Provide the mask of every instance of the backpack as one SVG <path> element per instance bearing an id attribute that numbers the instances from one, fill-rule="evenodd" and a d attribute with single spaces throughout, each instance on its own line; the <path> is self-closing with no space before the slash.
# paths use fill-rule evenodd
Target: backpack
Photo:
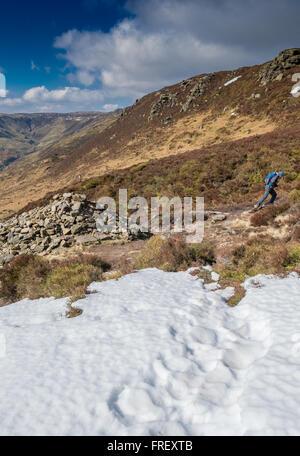
<path id="1" fill-rule="evenodd" d="M 264 180 L 265 184 L 268 185 L 269 185 L 270 182 L 273 177 L 278 173 L 275 172 L 273 172 L 269 174 Z"/>

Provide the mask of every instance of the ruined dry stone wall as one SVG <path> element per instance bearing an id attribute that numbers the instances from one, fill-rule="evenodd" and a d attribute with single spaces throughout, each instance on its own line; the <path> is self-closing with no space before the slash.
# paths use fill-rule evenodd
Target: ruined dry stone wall
<path id="1" fill-rule="evenodd" d="M 0 225 L 0 265 L 9 261 L 15 256 L 24 253 L 30 253 L 44 255 L 49 254 L 59 248 L 67 248 L 76 245 L 88 245 L 99 244 L 104 241 L 111 240 L 131 240 L 145 236 L 145 234 L 140 232 L 134 233 L 119 233 L 117 218 L 116 228 L 112 233 L 97 231 L 96 220 L 102 211 L 96 208 L 96 204 L 87 200 L 86 195 L 79 194 L 66 193 L 62 195 L 56 195 L 48 205 L 34 209 L 11 218 Z"/>

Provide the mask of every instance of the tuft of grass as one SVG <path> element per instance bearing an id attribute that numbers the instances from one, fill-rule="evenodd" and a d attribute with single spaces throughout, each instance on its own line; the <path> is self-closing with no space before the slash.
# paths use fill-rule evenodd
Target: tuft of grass
<path id="1" fill-rule="evenodd" d="M 51 270 L 50 263 L 43 258 L 32 255 L 23 254 L 16 257 L 6 264 L 2 270 L 0 270 L 0 282 L 1 286 L 0 293 L 1 298 L 6 302 L 13 302 L 28 297 L 37 298 L 42 296 L 42 287 L 44 279 Z"/>
<path id="2" fill-rule="evenodd" d="M 292 243 L 288 245 L 288 253 L 286 258 L 283 264 L 286 269 L 289 270 L 295 270 L 299 272 L 300 272 L 300 247 L 299 243 Z"/>
<path id="3" fill-rule="evenodd" d="M 233 287 L 235 288 L 235 292 L 233 296 L 227 300 L 227 304 L 231 307 L 234 307 L 242 300 L 246 293 L 246 290 L 239 284 L 237 284 Z"/>
<path id="4" fill-rule="evenodd" d="M 43 283 L 42 292 L 44 296 L 53 296 L 57 298 L 65 296 L 70 296 L 72 301 L 75 301 L 84 297 L 86 293 L 87 286 L 93 281 L 102 280 L 102 270 L 92 265 L 86 264 L 81 264 L 76 261 L 65 264 L 58 265 L 48 273 Z"/>
<path id="5" fill-rule="evenodd" d="M 296 189 L 296 188 L 290 192 L 288 196 L 290 202 L 294 204 L 300 202 L 300 189 Z"/>
<path id="6" fill-rule="evenodd" d="M 288 202 L 284 202 L 284 203 L 277 205 L 264 208 L 257 212 L 252 215 L 250 219 L 250 222 L 252 226 L 263 226 L 268 225 L 273 222 L 273 221 L 277 216 L 286 211 L 289 209 L 290 205 Z"/>
<path id="7" fill-rule="evenodd" d="M 80 185 L 80 189 L 83 191 L 86 191 L 95 188 L 101 183 L 100 179 L 91 179 L 86 182 Z"/>
<path id="8" fill-rule="evenodd" d="M 199 244 L 188 244 L 183 241 L 163 239 L 159 236 L 153 236 L 147 243 L 143 250 L 140 252 L 135 265 L 136 269 L 140 269 L 154 267 L 166 271 L 173 272 L 186 269 L 194 265 L 212 264 L 215 260 L 213 248 L 210 244 L 203 243 Z"/>
<path id="9" fill-rule="evenodd" d="M 261 273 L 264 274 L 274 274 L 284 272 L 284 268 L 289 254 L 288 249 L 286 244 L 269 236 L 257 236 L 244 244 L 235 248 L 232 252 L 229 265 L 218 265 L 217 273 L 221 274 L 221 279 L 227 287 L 228 286 L 226 282 L 235 281 L 243 281 L 248 276 L 253 276 Z"/>
<path id="10" fill-rule="evenodd" d="M 211 273 L 211 272 L 205 269 L 201 268 L 202 269 L 196 269 L 190 272 L 190 275 L 195 276 L 196 276 L 203 281 L 204 284 L 208 284 L 212 282 Z"/>
<path id="11" fill-rule="evenodd" d="M 3 268 L 0 272 L 0 296 L 5 302 L 9 303 L 26 298 L 34 299 L 53 296 L 57 298 L 64 297 L 70 297 L 72 302 L 85 296 L 87 290 L 87 286 L 93 281 L 98 280 L 102 280 L 104 271 L 109 269 L 109 265 L 103 262 L 99 257 L 92 255 L 81 255 L 67 260 L 59 261 L 50 261 L 46 258 L 33 255 L 24 254 L 16 257 Z"/>

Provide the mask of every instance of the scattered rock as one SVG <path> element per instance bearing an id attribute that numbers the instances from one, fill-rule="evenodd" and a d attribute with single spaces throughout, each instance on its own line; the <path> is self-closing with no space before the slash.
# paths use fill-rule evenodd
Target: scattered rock
<path id="1" fill-rule="evenodd" d="M 162 123 L 162 124 L 167 125 L 171 122 L 172 118 L 173 117 L 169 116 L 163 120 Z"/>
<path id="2" fill-rule="evenodd" d="M 253 93 L 251 96 L 252 99 L 257 99 L 261 98 L 261 94 L 259 93 Z"/>
<path id="3" fill-rule="evenodd" d="M 275 77 L 275 80 L 280 82 L 283 78 L 284 76 L 284 74 L 283 73 L 279 73 L 281 74 L 277 74 L 279 75 Z"/>

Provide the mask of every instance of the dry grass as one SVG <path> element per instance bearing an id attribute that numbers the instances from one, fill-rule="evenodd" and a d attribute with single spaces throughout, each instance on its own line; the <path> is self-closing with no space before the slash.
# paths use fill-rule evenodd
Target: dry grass
<path id="1" fill-rule="evenodd" d="M 134 268 L 132 262 L 127 259 L 126 257 L 122 256 L 119 262 L 118 267 L 119 270 L 122 275 L 124 275 L 129 274 L 134 272 Z"/>
<path id="2" fill-rule="evenodd" d="M 259 235 L 238 245 L 224 247 L 222 256 L 226 258 L 226 262 L 215 263 L 215 257 L 213 245 L 207 243 L 195 244 L 187 244 L 183 241 L 174 239 L 163 239 L 159 236 L 154 236 L 145 244 L 138 257 L 134 266 L 125 257 L 121 257 L 116 267 L 115 274 L 103 275 L 109 268 L 108 264 L 103 262 L 97 255 L 83 255 L 61 260 L 29 255 L 21 255 L 15 258 L 0 271 L 0 300 L 3 304 L 17 301 L 27 297 L 33 299 L 52 296 L 57 298 L 70 296 L 72 302 L 84 297 L 87 292 L 87 286 L 93 281 L 117 279 L 126 274 L 134 272 L 134 268 L 139 269 L 153 267 L 172 272 L 184 270 L 192 266 L 199 268 L 193 272 L 206 283 L 212 282 L 210 273 L 201 267 L 213 263 L 214 270 L 220 275 L 219 284 L 222 288 L 230 286 L 235 288 L 235 295 L 228 300 L 228 305 L 234 306 L 241 300 L 245 293 L 242 284 L 248 276 L 254 276 L 258 274 L 285 274 L 290 271 L 296 271 L 300 273 L 300 249 L 299 242 L 295 241 L 284 242 L 267 235 Z M 81 315 L 81 310 L 75 308 L 70 305 L 68 314 L 69 318 Z"/>
<path id="3" fill-rule="evenodd" d="M 300 244 L 300 224 L 298 223 L 294 228 L 292 233 L 291 240 L 297 242 L 299 242 Z"/>
<path id="4" fill-rule="evenodd" d="M 107 281 L 112 279 L 117 280 L 127 274 L 130 274 L 135 272 L 135 270 L 133 266 L 132 261 L 129 261 L 126 257 L 122 256 L 116 265 L 116 270 L 111 271 L 103 277 L 103 280 Z"/>
<path id="5" fill-rule="evenodd" d="M 300 189 L 296 189 L 296 188 L 290 192 L 289 195 L 289 199 L 291 203 L 296 203 L 300 202 Z"/>
<path id="6" fill-rule="evenodd" d="M 83 310 L 79 308 L 73 307 L 70 303 L 69 305 L 69 309 L 66 316 L 68 317 L 66 318 L 75 318 L 79 316 L 83 313 Z"/>
<path id="7" fill-rule="evenodd" d="M 276 205 L 264 208 L 255 213 L 251 216 L 250 222 L 252 226 L 264 226 L 268 225 L 273 222 L 276 217 L 281 214 L 288 210 L 290 208 L 290 204 L 288 202 Z"/>
<path id="8" fill-rule="evenodd" d="M 215 260 L 212 246 L 204 243 L 198 244 L 188 244 L 182 241 L 163 239 L 159 236 L 153 236 L 148 242 L 138 257 L 135 265 L 136 269 L 139 269 L 155 267 L 166 271 L 173 272 L 186 269 L 192 266 L 196 266 L 208 264 L 212 264 Z"/>
<path id="9" fill-rule="evenodd" d="M 245 290 L 241 285 L 247 277 L 254 276 L 258 274 L 281 274 L 285 275 L 288 271 L 300 271 L 300 248 L 298 243 L 291 242 L 285 243 L 269 236 L 258 236 L 232 249 L 228 257 L 229 260 L 227 264 L 218 263 L 214 268 L 216 272 L 220 274 L 219 284 L 223 287 L 231 286 L 235 288 L 235 294 L 227 303 L 232 306 L 237 304 L 245 294 Z"/>
<path id="10" fill-rule="evenodd" d="M 194 113 L 190 114 L 186 117 L 179 119 L 173 124 L 165 128 L 161 128 L 151 132 L 150 138 L 140 135 L 136 137 L 128 143 L 127 147 L 132 147 L 139 150 L 139 156 L 147 156 L 149 153 L 151 158 L 160 158 L 181 153 L 194 149 L 198 149 L 225 141 L 232 141 L 251 136 L 248 131 L 253 131 L 256 135 L 263 134 L 273 131 L 277 126 L 271 119 L 264 117 L 258 119 L 254 119 L 249 116 L 245 116 L 237 118 L 231 118 L 228 111 L 219 115 L 214 120 L 214 114 L 210 110 L 203 113 Z M 159 143 L 159 148 L 153 148 L 154 143 Z M 238 124 L 243 126 L 237 129 Z"/>
<path id="11" fill-rule="evenodd" d="M 87 286 L 93 281 L 98 280 L 102 280 L 104 272 L 110 267 L 96 256 L 90 255 L 83 255 L 67 259 L 62 261 L 54 260 L 50 261 L 43 257 L 24 254 L 16 257 L 0 271 L 0 281 L 1 285 L 0 296 L 5 302 L 12 302 L 27 298 L 34 299 L 53 296 L 56 298 L 65 297 L 70 297 L 72 302 L 85 296 L 87 290 Z"/>

